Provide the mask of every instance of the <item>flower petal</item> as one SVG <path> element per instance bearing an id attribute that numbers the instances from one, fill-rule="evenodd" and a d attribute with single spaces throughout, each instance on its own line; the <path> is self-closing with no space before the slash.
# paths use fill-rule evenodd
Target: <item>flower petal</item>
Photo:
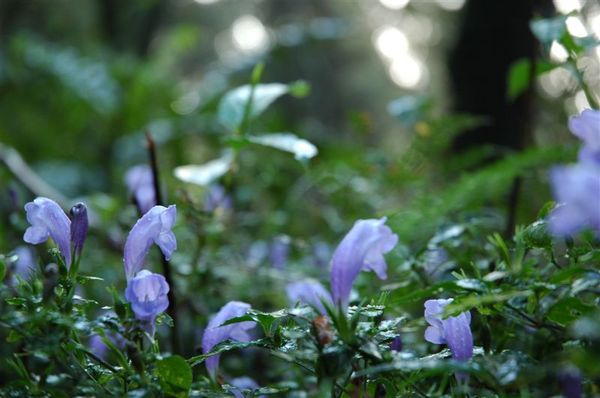
<path id="1" fill-rule="evenodd" d="M 202 342 L 203 354 L 210 352 L 212 348 L 221 342 L 231 338 L 241 341 L 249 341 L 250 337 L 246 331 L 254 327 L 254 322 L 243 322 L 227 325 L 223 325 L 227 320 L 242 316 L 247 313 L 251 307 L 249 304 L 237 301 L 231 301 L 222 307 L 216 315 L 210 321 L 203 335 Z M 215 378 L 219 362 L 220 355 L 216 354 L 206 359 L 205 364 L 208 372 L 211 378 Z"/>
<path id="2" fill-rule="evenodd" d="M 326 315 L 327 313 L 322 301 L 323 301 L 331 305 L 332 303 L 331 295 L 329 293 L 319 282 L 311 280 L 305 280 L 288 284 L 286 288 L 287 295 L 290 302 L 293 305 L 298 302 L 309 305 L 317 309 L 321 314 Z"/>
<path id="3" fill-rule="evenodd" d="M 430 326 L 425 330 L 424 339 L 434 344 L 445 344 L 446 342 L 445 338 L 444 338 L 442 329 L 439 328 L 434 326 Z"/>
<path id="4" fill-rule="evenodd" d="M 27 203 L 25 207 L 27 219 L 31 226 L 26 231 L 24 235 L 24 241 L 28 243 L 37 244 L 44 242 L 50 236 L 58 247 L 67 267 L 70 267 L 71 261 L 71 247 L 70 243 L 71 233 L 71 222 L 65 213 L 56 202 L 44 197 L 38 197 L 32 202 Z"/>
<path id="5" fill-rule="evenodd" d="M 383 255 L 389 251 L 396 245 L 398 239 L 385 224 L 386 217 L 380 219 L 358 220 L 341 242 L 335 251 L 332 260 L 331 283 L 332 294 L 334 302 L 340 304 L 343 308 L 347 307 L 353 283 L 358 274 L 362 270 L 372 270 L 382 279 L 386 278 L 386 265 Z"/>
<path id="6" fill-rule="evenodd" d="M 473 339 L 468 319 L 465 313 L 463 313 L 455 317 L 449 317 L 443 321 L 443 328 L 447 344 L 456 360 L 467 360 L 471 358 L 473 354 Z"/>
<path id="7" fill-rule="evenodd" d="M 126 241 L 124 251 L 124 262 L 126 277 L 130 281 L 143 267 L 144 260 L 150 249 L 152 243 L 156 243 L 160 248 L 167 260 L 169 259 L 176 248 L 176 238 L 170 230 L 174 224 L 176 213 L 176 208 L 174 204 L 166 208 L 163 206 L 155 206 L 142 216 L 136 223 L 130 232 Z"/>

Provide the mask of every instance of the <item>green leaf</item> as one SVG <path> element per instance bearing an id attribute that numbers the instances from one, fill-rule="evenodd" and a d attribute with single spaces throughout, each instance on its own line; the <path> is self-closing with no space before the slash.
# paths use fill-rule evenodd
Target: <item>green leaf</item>
<path id="1" fill-rule="evenodd" d="M 552 201 L 549 201 L 544 204 L 538 213 L 537 217 L 540 219 L 546 218 L 549 215 L 556 205 L 556 202 Z"/>
<path id="2" fill-rule="evenodd" d="M 318 151 L 316 147 L 313 144 L 306 140 L 298 137 L 291 133 L 274 133 L 270 134 L 255 136 L 249 136 L 247 140 L 255 144 L 266 146 L 274 148 L 294 154 L 295 159 L 301 161 L 306 161 L 317 155 Z"/>
<path id="3" fill-rule="evenodd" d="M 160 385 L 168 395 L 178 397 L 187 397 L 193 380 L 192 369 L 186 360 L 180 356 L 175 355 L 156 362 L 155 367 L 155 373 L 159 380 Z"/>
<path id="4" fill-rule="evenodd" d="M 4 279 L 6 274 L 6 267 L 3 257 L 0 261 L 0 281 L 1 283 Z"/>
<path id="5" fill-rule="evenodd" d="M 234 131 L 240 126 L 243 120 L 245 108 L 252 92 L 252 85 L 243 85 L 228 92 L 224 95 L 219 104 L 217 112 L 217 117 L 218 121 L 231 130 Z M 250 118 L 255 118 L 267 109 L 276 99 L 289 92 L 290 89 L 288 85 L 280 83 L 270 83 L 268 84 L 259 84 L 255 85 L 253 94 L 250 114 Z"/>
<path id="6" fill-rule="evenodd" d="M 510 101 L 514 100 L 522 94 L 529 86 L 531 70 L 531 65 L 529 59 L 523 58 L 516 61 L 510 66 L 508 76 L 508 85 L 507 96 Z"/>
<path id="7" fill-rule="evenodd" d="M 288 86 L 290 95 L 291 95 L 297 98 L 303 98 L 309 95 L 310 94 L 311 86 L 306 81 L 300 80 L 292 83 Z"/>
<path id="8" fill-rule="evenodd" d="M 398 305 L 411 303 L 435 296 L 447 292 L 454 292 L 457 290 L 455 281 L 446 281 L 438 283 L 426 288 L 417 289 L 412 285 L 396 289 L 392 285 L 385 288 L 391 290 L 389 304 Z"/>
<path id="9" fill-rule="evenodd" d="M 566 326 L 585 315 L 586 315 L 594 311 L 595 307 L 586 304 L 576 297 L 567 297 L 557 302 L 550 310 L 547 315 L 548 319 L 561 325 L 562 326 Z"/>
<path id="10" fill-rule="evenodd" d="M 235 349 L 243 349 L 249 347 L 268 347 L 266 339 L 253 340 L 255 341 L 245 342 L 235 341 L 231 340 L 227 340 L 217 345 L 208 353 L 200 355 L 195 356 L 188 359 L 188 363 L 193 367 L 198 365 L 205 361 L 208 357 L 228 351 Z"/>
<path id="11" fill-rule="evenodd" d="M 266 336 L 272 336 L 274 327 L 280 321 L 287 318 L 291 316 L 288 310 L 280 310 L 275 312 L 267 313 L 259 311 L 252 309 L 246 314 L 242 316 L 230 319 L 222 324 L 225 325 L 247 321 L 253 321 L 259 324 L 262 328 Z"/>
<path id="12" fill-rule="evenodd" d="M 217 159 L 213 160 L 201 165 L 189 165 L 179 166 L 174 169 L 174 173 L 175 177 L 184 182 L 202 186 L 206 186 L 213 182 L 227 173 L 229 170 L 233 161 L 233 156 L 230 151 L 226 151 L 223 156 Z"/>
<path id="13" fill-rule="evenodd" d="M 478 295 L 474 294 L 458 297 L 445 307 L 444 312 L 444 316 L 455 316 L 463 312 L 468 311 L 476 307 L 483 307 L 505 302 L 515 297 L 525 297 L 531 295 L 533 291 L 527 290 L 516 290 L 514 291 L 510 291 Z"/>

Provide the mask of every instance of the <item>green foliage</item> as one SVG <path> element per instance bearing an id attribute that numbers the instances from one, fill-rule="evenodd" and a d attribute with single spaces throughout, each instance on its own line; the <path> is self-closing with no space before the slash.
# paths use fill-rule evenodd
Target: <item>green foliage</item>
<path id="1" fill-rule="evenodd" d="M 192 53 L 213 37 L 213 32 L 186 23 L 160 33 L 144 55 L 98 45 L 80 46 L 21 33 L 8 36 L 0 67 L 0 84 L 6 93 L 0 117 L 2 167 L 15 146 L 32 167 L 0 168 L 4 190 L 0 195 L 0 354 L 0 397 L 67 397 L 126 396 L 131 397 L 326 396 L 337 397 L 559 396 L 563 372 L 576 367 L 588 396 L 599 392 L 600 356 L 600 245 L 591 230 L 564 240 L 550 236 L 547 220 L 555 206 L 545 185 L 548 166 L 575 160 L 575 148 L 544 139 L 543 145 L 514 153 L 495 146 L 480 146 L 458 154 L 454 149 L 457 136 L 491 122 L 475 115 L 441 113 L 444 102 L 422 93 L 403 95 L 388 104 L 392 134 L 380 149 L 374 131 L 387 128 L 380 116 L 361 109 L 361 98 L 352 98 L 352 120 L 339 131 L 331 121 L 306 112 L 329 104 L 296 100 L 322 89 L 318 82 L 280 83 L 277 48 L 250 71 L 249 61 L 192 72 L 203 75 L 190 81 L 181 77 Z M 177 250 L 167 265 L 157 250 L 150 250 L 146 266 L 156 272 L 169 265 L 172 272 L 171 290 L 177 299 L 177 312 L 158 316 L 155 333 L 136 318 L 124 297 L 123 241 L 139 216 L 122 181 L 126 168 L 148 160 L 143 137 L 147 130 L 155 140 L 159 182 L 165 204 L 177 204 Z M 388 213 L 387 223 L 399 237 L 399 244 L 386 257 L 388 278 L 383 282 L 365 271 L 356 279 L 348 312 L 328 307 L 326 316 L 309 306 L 286 301 L 286 284 L 309 277 L 328 285 L 328 264 L 335 246 L 356 219 L 371 218 Z M 76 196 L 90 207 L 90 232 L 82 257 L 68 270 L 52 241 L 36 246 L 35 260 L 23 271 L 16 255 L 28 223 L 21 207 L 35 194 L 44 193 L 67 204 Z M 570 58 L 560 66 L 545 60 L 518 59 L 508 71 L 506 97 L 516 101 L 538 77 L 558 67 L 568 68 L 586 94 L 590 94 L 577 61 L 598 40 L 573 37 L 565 27 L 566 16 L 533 21 L 530 27 L 547 51 L 555 40 L 566 49 Z M 434 298 L 453 298 L 442 317 L 470 312 L 475 354 L 469 361 L 455 361 L 449 348 L 425 342 L 423 302 Z M 211 317 L 230 299 L 252 304 L 248 313 L 224 323 L 254 322 L 250 341 L 227 340 L 202 353 L 200 338 Z M 334 40 L 343 31 L 341 21 L 316 20 L 300 30 L 304 41 Z M 288 242 L 285 265 L 279 268 L 272 265 L 275 241 Z M 214 184 L 221 184 L 226 199 L 211 208 L 206 198 Z M 214 380 L 204 369 L 207 358 L 220 354 L 220 367 Z M 260 388 L 236 388 L 234 380 L 246 376 L 254 378 Z M 520 198 L 510 200 L 517 181 L 523 182 Z M 336 93 L 341 102 L 330 113 L 340 114 L 344 92 Z M 567 133 L 563 121 L 553 129 Z M 391 349 L 400 338 L 402 350 Z M 146 8 L 161 3 L 142 1 Z"/>
<path id="2" fill-rule="evenodd" d="M 171 356 L 156 362 L 155 367 L 155 372 L 164 391 L 168 396 L 183 397 L 187 397 L 193 380 L 192 370 L 184 358 L 180 356 Z"/>

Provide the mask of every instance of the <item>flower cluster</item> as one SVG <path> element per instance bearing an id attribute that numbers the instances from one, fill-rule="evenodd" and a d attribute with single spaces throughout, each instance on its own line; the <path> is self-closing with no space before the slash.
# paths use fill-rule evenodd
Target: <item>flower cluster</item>
<path id="1" fill-rule="evenodd" d="M 88 224 L 87 209 L 83 203 L 79 203 L 71 209 L 72 221 L 55 201 L 44 197 L 39 197 L 25 205 L 26 217 L 30 225 L 25 232 L 23 239 L 26 242 L 32 244 L 40 244 L 51 238 L 58 247 L 66 267 L 70 268 L 72 261 L 72 249 L 76 255 L 80 254 L 87 235 Z"/>
<path id="2" fill-rule="evenodd" d="M 551 170 L 550 179 L 554 195 L 559 204 L 550 215 L 549 224 L 551 232 L 556 236 L 567 236 L 572 235 L 584 229 L 591 229 L 600 235 L 600 111 L 587 109 L 578 116 L 572 117 L 569 122 L 569 128 L 573 134 L 583 141 L 583 146 L 579 153 L 578 163 L 571 165 L 556 166 Z"/>
<path id="3" fill-rule="evenodd" d="M 296 282 L 288 285 L 287 290 L 288 297 L 292 303 L 299 301 L 314 307 L 322 314 L 326 313 L 323 303 L 339 306 L 343 311 L 347 309 L 353 284 L 360 271 L 374 271 L 380 279 L 387 279 L 387 265 L 383 255 L 393 249 L 398 241 L 397 235 L 393 234 L 390 228 L 385 225 L 386 217 L 379 219 L 358 220 L 342 240 L 333 254 L 331 272 L 331 296 L 321 284 L 315 281 Z"/>
<path id="4" fill-rule="evenodd" d="M 177 245 L 175 236 L 171 230 L 176 220 L 176 207 L 172 205 L 167 208 L 163 206 L 155 206 L 148 210 L 136 223 L 131 230 L 125 243 L 123 260 L 127 282 L 128 280 L 125 296 L 137 318 L 144 323 L 152 334 L 155 320 L 157 316 L 168 308 L 169 303 L 168 299 L 169 285 L 163 276 L 144 269 L 144 261 L 153 243 L 161 249 L 165 259 L 169 260 Z"/>

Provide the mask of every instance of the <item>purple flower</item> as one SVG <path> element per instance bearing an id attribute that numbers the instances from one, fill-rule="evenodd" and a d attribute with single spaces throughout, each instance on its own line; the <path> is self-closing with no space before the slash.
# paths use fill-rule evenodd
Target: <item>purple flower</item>
<path id="1" fill-rule="evenodd" d="M 108 346 L 104 342 L 100 334 L 93 334 L 88 343 L 89 348 L 91 352 L 100 358 L 106 360 L 108 356 Z M 117 348 L 122 349 L 126 346 L 126 341 L 121 334 L 106 331 L 105 335 Z"/>
<path id="2" fill-rule="evenodd" d="M 585 109 L 580 115 L 569 118 L 569 128 L 573 134 L 583 141 L 584 145 L 579 154 L 579 160 L 583 163 L 591 163 L 600 165 L 600 110 Z"/>
<path id="3" fill-rule="evenodd" d="M 312 247 L 312 253 L 316 266 L 323 268 L 328 265 L 331 257 L 331 247 L 326 243 L 321 241 L 317 241 Z"/>
<path id="4" fill-rule="evenodd" d="M 154 323 L 156 316 L 168 309 L 169 303 L 167 295 L 169 291 L 169 286 L 162 275 L 153 273 L 147 270 L 142 270 L 133 278 L 128 281 L 127 287 L 125 293 L 125 297 L 130 304 L 138 320 L 144 321 L 151 325 Z"/>
<path id="5" fill-rule="evenodd" d="M 222 185 L 214 184 L 209 187 L 209 189 L 204 198 L 204 210 L 207 212 L 213 212 L 219 209 L 222 211 L 226 211 L 232 209 L 232 201 L 230 196 L 226 192 Z"/>
<path id="6" fill-rule="evenodd" d="M 600 166 L 596 167 L 591 164 L 579 164 L 553 167 L 550 178 L 555 198 L 559 204 L 550 215 L 549 220 L 550 231 L 556 236 L 565 236 L 573 234 L 585 228 L 590 228 L 600 235 Z"/>
<path id="7" fill-rule="evenodd" d="M 27 203 L 25 207 L 27 219 L 31 226 L 27 228 L 23 238 L 25 242 L 32 244 L 39 244 L 45 242 L 50 236 L 58 247 L 68 269 L 71 265 L 70 228 L 71 222 L 65 213 L 56 202 L 44 197 L 38 197 L 32 202 Z"/>
<path id="8" fill-rule="evenodd" d="M 390 347 L 391 351 L 400 352 L 402 349 L 403 345 L 402 340 L 400 336 L 398 336 L 390 343 Z"/>
<path id="9" fill-rule="evenodd" d="M 578 398 L 583 397 L 582 375 L 578 368 L 573 367 L 569 367 L 561 370 L 558 374 L 558 378 L 563 394 L 567 398 Z"/>
<path id="10" fill-rule="evenodd" d="M 424 318 L 430 325 L 425 331 L 425 339 L 430 342 L 436 344 L 447 344 L 455 360 L 465 361 L 471 358 L 473 354 L 473 340 L 470 327 L 471 317 L 470 312 L 464 312 L 456 316 L 452 316 L 442 319 L 445 306 L 452 302 L 452 299 L 437 299 L 433 300 L 427 300 L 424 305 L 425 309 Z"/>
<path id="11" fill-rule="evenodd" d="M 321 314 L 326 315 L 327 313 L 326 309 L 322 302 L 323 301 L 332 306 L 332 301 L 330 293 L 318 282 L 313 280 L 306 280 L 288 284 L 286 288 L 287 295 L 292 305 L 296 304 L 298 302 L 309 305 L 317 309 Z"/>
<path id="12" fill-rule="evenodd" d="M 70 209 L 70 214 L 72 218 L 71 231 L 71 242 L 75 251 L 76 255 L 80 254 L 87 236 L 88 226 L 88 220 L 87 209 L 84 203 L 78 203 Z"/>
<path id="13" fill-rule="evenodd" d="M 132 167 L 125 173 L 125 182 L 129 192 L 133 197 L 141 213 L 144 214 L 150 210 L 156 203 L 153 172 L 150 166 L 141 164 Z"/>
<path id="14" fill-rule="evenodd" d="M 443 272 L 442 265 L 447 262 L 449 258 L 447 250 L 442 247 L 432 247 L 428 248 L 424 255 L 424 266 L 425 270 L 430 276 L 434 278 L 438 276 Z"/>
<path id="15" fill-rule="evenodd" d="M 26 280 L 30 278 L 35 269 L 36 260 L 30 247 L 26 246 L 19 246 L 15 248 L 12 254 L 17 257 L 15 261 L 11 263 L 11 277 L 8 283 L 14 286 L 17 282 L 17 275 L 21 277 Z"/>
<path id="16" fill-rule="evenodd" d="M 231 391 L 236 398 L 244 398 L 244 393 L 240 390 L 256 390 L 261 387 L 250 377 L 244 376 L 245 377 L 240 377 L 232 379 L 228 383 L 237 389 Z M 264 397 L 262 394 L 259 398 Z"/>
<path id="17" fill-rule="evenodd" d="M 386 218 L 378 219 L 358 220 L 344 238 L 334 252 L 332 260 L 331 281 L 332 294 L 334 302 L 340 305 L 345 309 L 348 304 L 353 283 L 361 270 L 370 270 L 375 272 L 380 279 L 387 279 L 387 265 L 383 255 L 393 249 L 398 241 L 397 235 L 393 234 L 390 228 L 385 226 Z"/>
<path id="18" fill-rule="evenodd" d="M 176 208 L 174 204 L 166 208 L 163 206 L 154 206 L 138 220 L 130 232 L 126 241 L 124 251 L 124 263 L 127 280 L 131 280 L 143 267 L 144 260 L 153 242 L 158 245 L 166 259 L 169 260 L 177 245 L 175 236 L 171 230 L 175 222 L 176 216 Z"/>
<path id="19" fill-rule="evenodd" d="M 107 358 L 108 348 L 104 342 L 103 343 L 102 337 L 98 334 L 94 334 L 90 339 L 88 344 L 91 352 L 98 357 L 104 360 Z"/>
<path id="20" fill-rule="evenodd" d="M 203 353 L 205 354 L 211 351 L 213 347 L 222 342 L 229 339 L 244 342 L 250 341 L 251 337 L 247 332 L 254 327 L 255 323 L 251 321 L 240 322 L 223 326 L 221 325 L 230 319 L 245 315 L 251 307 L 249 304 L 237 301 L 231 301 L 222 307 L 218 313 L 211 319 L 204 333 L 202 340 L 202 345 Z M 206 359 L 205 364 L 209 375 L 214 379 L 218 368 L 220 355 L 216 354 Z"/>
<path id="21" fill-rule="evenodd" d="M 270 247 L 269 255 L 269 259 L 273 267 L 277 269 L 283 269 L 287 265 L 290 249 L 290 238 L 285 235 L 281 235 L 274 238 L 272 243 Z"/>

